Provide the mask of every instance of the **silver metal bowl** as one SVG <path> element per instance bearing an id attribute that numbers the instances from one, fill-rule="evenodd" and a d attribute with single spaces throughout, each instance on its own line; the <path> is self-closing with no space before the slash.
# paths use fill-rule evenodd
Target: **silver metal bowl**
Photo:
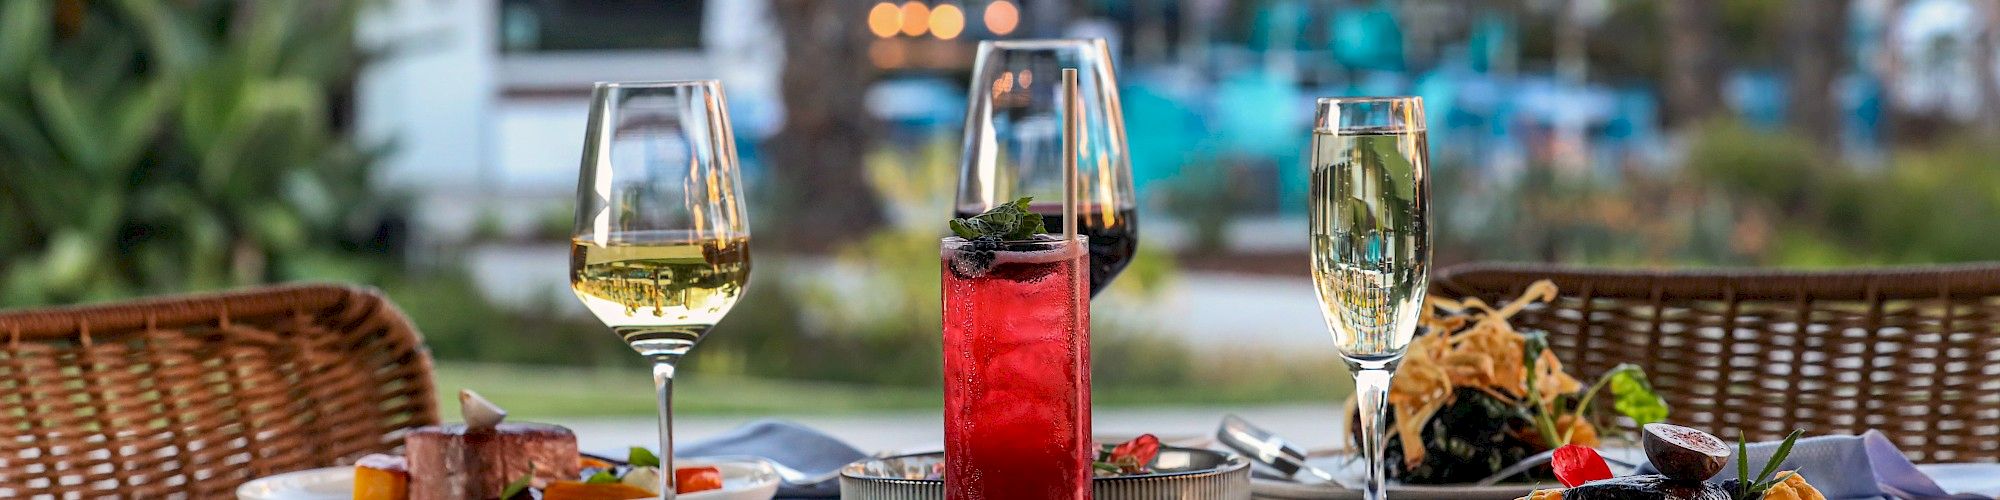
<path id="1" fill-rule="evenodd" d="M 1154 474 L 1095 478 L 1092 485 L 1093 497 L 1098 500 L 1215 499 L 1249 499 L 1251 494 L 1249 461 L 1238 454 L 1201 449 L 1163 446 L 1154 462 Z M 933 452 L 864 460 L 850 464 L 841 470 L 840 484 L 842 500 L 936 500 L 945 498 L 943 480 L 926 478 L 943 457 L 943 452 Z"/>

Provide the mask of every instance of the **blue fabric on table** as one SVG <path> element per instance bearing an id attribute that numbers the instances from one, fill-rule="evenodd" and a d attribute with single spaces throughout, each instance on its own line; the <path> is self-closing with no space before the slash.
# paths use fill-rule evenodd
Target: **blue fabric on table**
<path id="1" fill-rule="evenodd" d="M 869 456 L 836 438 L 801 424 L 780 420 L 758 420 L 714 437 L 676 447 L 676 455 L 686 457 L 754 456 L 764 458 L 809 475 L 816 475 L 836 471 L 847 464 Z M 811 485 L 782 485 L 777 498 L 836 498 L 840 495 L 837 478 Z"/>
<path id="2" fill-rule="evenodd" d="M 1872 430 L 1859 436 L 1849 435 L 1814 436 L 1799 439 L 1779 470 L 1796 470 L 1829 500 L 1855 500 L 1889 498 L 1904 499 L 1986 499 L 1978 495 L 1951 495 L 1920 471 L 1880 432 Z M 1772 441 L 1749 444 L 1747 450 L 1752 474 L 1758 474 L 1782 442 Z M 1738 477 L 1737 458 L 1732 448 L 1732 456 L 1724 470 L 1711 480 L 1718 482 Z M 1649 463 L 1640 465 L 1637 474 L 1649 474 L 1658 472 Z"/>

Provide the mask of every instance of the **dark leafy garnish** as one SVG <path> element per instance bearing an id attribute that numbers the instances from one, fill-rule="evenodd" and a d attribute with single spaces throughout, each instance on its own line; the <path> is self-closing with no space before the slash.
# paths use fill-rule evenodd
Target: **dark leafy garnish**
<path id="1" fill-rule="evenodd" d="M 630 448 L 627 461 L 631 466 L 638 467 L 642 466 L 653 467 L 660 467 L 661 463 L 660 459 L 653 453 L 642 447 L 635 446 Z"/>
<path id="2" fill-rule="evenodd" d="M 521 477 L 509 483 L 502 491 L 500 498 L 507 499 L 511 499 L 523 492 L 528 488 L 535 476 L 535 465 L 531 462 L 527 473 Z"/>
<path id="3" fill-rule="evenodd" d="M 1032 197 L 1023 197 L 1013 202 L 1001 204 L 973 217 L 952 219 L 948 224 L 955 235 L 969 240 L 985 238 L 1012 241 L 1029 239 L 1046 231 L 1042 217 L 1027 210 Z"/>
<path id="4" fill-rule="evenodd" d="M 1803 435 L 1803 429 L 1791 431 L 1774 452 L 1754 481 L 1750 480 L 1746 440 L 1739 434 L 1738 464 L 1739 478 L 1736 500 L 1753 500 L 1762 498 L 1765 491 L 1796 474 L 1796 470 L 1775 478 L 1771 478 L 1772 474 L 1776 473 L 1790 453 L 1797 440 Z"/>

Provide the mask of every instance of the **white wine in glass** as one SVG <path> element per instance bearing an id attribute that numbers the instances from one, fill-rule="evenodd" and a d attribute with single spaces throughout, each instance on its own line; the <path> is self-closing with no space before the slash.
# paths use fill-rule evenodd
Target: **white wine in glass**
<path id="1" fill-rule="evenodd" d="M 1427 284 L 1430 259 L 1427 150 L 1422 102 L 1415 97 L 1320 99 L 1317 114 L 1309 191 L 1309 218 L 1313 274 L 1318 297 L 1338 350 L 1355 376 L 1363 449 L 1369 468 L 1364 499 L 1384 498 L 1385 474 L 1381 457 L 1387 394 L 1392 373 L 1415 334 Z"/>
<path id="2" fill-rule="evenodd" d="M 714 81 L 679 82 L 600 83 L 594 88 L 578 184 L 577 207 L 569 266 L 572 289 L 591 313 L 652 363 L 660 411 L 661 497 L 674 499 L 671 395 L 675 366 L 738 301 L 750 272 L 749 236 L 732 133 L 720 84 Z"/>
<path id="3" fill-rule="evenodd" d="M 740 297 L 750 269 L 747 237 L 739 235 L 704 236 L 688 231 L 664 230 L 613 233 L 601 243 L 576 237 L 572 244 L 573 290 L 591 312 L 642 355 L 683 353 L 693 346 L 706 331 L 720 321 Z"/>

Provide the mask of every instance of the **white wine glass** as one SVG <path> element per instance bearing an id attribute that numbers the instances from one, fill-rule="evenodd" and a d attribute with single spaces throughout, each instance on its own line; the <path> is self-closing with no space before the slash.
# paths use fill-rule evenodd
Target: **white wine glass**
<path id="1" fill-rule="evenodd" d="M 1364 499 L 1384 499 L 1385 473 L 1382 457 L 1387 396 L 1393 372 L 1415 334 L 1427 284 L 1431 250 L 1428 217 L 1428 174 L 1426 133 L 1422 100 L 1416 97 L 1320 98 L 1315 123 L 1309 194 L 1309 218 L 1313 275 L 1322 311 L 1340 353 L 1355 378 L 1362 449 L 1368 468 Z"/>
<path id="2" fill-rule="evenodd" d="M 661 491 L 666 499 L 674 498 L 671 394 L 676 363 L 737 303 L 749 274 L 748 229 L 732 132 L 720 83 L 713 81 L 599 83 L 594 88 L 581 163 L 570 264 L 570 280 L 574 292 L 591 313 L 652 362 L 660 416 Z"/>

